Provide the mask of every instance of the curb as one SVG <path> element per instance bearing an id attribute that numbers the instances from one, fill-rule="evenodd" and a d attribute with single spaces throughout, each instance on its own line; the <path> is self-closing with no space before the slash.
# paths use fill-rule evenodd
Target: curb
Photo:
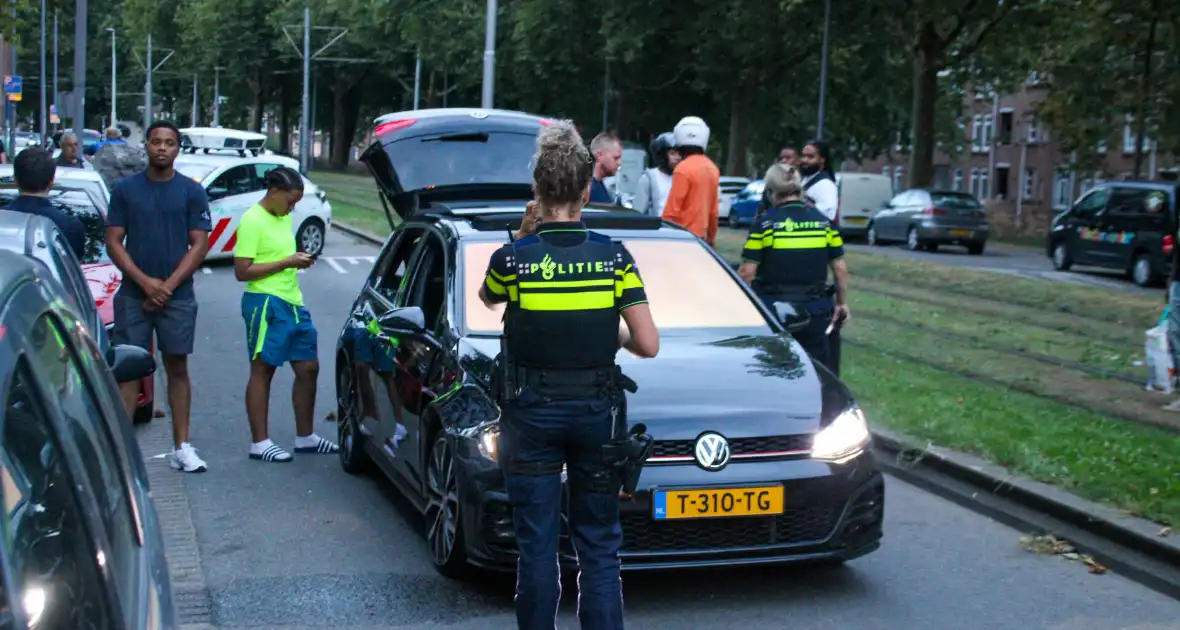
<path id="1" fill-rule="evenodd" d="M 1078 548 L 1099 558 L 1113 570 L 1174 598 L 1180 598 L 1180 537 L 1159 536 L 1162 526 L 1145 519 L 1126 515 L 1117 510 L 1081 499 L 1058 488 L 1018 476 L 983 459 L 929 445 L 920 447 L 911 439 L 883 430 L 873 430 L 873 441 L 880 467 L 889 474 L 1027 532 L 1044 532 L 1066 539 Z"/>
<path id="2" fill-rule="evenodd" d="M 330 229 L 334 228 L 348 235 L 376 246 L 381 247 L 385 244 L 386 239 L 366 230 L 348 225 L 335 220 L 331 222 Z"/>

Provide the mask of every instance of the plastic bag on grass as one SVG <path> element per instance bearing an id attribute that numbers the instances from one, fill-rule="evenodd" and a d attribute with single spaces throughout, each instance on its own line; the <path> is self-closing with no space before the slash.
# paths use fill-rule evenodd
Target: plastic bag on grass
<path id="1" fill-rule="evenodd" d="M 1174 381 L 1176 370 L 1172 354 L 1169 348 L 1166 325 L 1158 325 L 1146 331 L 1145 355 L 1148 372 L 1147 390 L 1169 394 L 1174 391 Z"/>

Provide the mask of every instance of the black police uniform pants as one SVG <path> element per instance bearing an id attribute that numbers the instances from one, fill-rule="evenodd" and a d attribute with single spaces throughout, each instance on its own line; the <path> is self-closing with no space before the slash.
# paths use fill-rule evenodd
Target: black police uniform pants
<path id="1" fill-rule="evenodd" d="M 580 400 L 548 400 L 526 387 L 516 402 L 505 405 L 498 446 L 519 550 L 516 591 L 517 626 L 522 630 L 554 630 L 561 592 L 558 550 L 563 494 L 562 463 L 568 467 L 569 491 L 568 519 L 570 534 L 578 559 L 578 615 L 582 630 L 620 630 L 624 627 L 619 552 L 622 542 L 618 494 L 620 487 L 615 474 L 602 460 L 601 447 L 613 437 L 612 402 L 607 398 Z"/>
<path id="2" fill-rule="evenodd" d="M 810 323 L 806 329 L 791 334 L 815 362 L 823 364 L 835 374 L 838 368 L 838 355 L 833 355 L 831 342 L 832 338 L 827 334 L 827 327 L 831 324 L 834 313 L 834 304 L 831 299 L 822 298 L 799 302 L 792 301 L 796 307 L 807 311 L 810 317 Z M 770 296 L 761 296 L 773 313 L 773 303 L 783 299 Z M 837 330 L 833 330 L 833 335 L 838 345 L 839 341 Z"/>

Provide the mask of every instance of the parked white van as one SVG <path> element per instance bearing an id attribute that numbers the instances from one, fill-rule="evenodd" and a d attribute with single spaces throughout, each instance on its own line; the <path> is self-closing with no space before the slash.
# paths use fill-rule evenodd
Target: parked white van
<path id="1" fill-rule="evenodd" d="M 856 172 L 840 172 L 835 174 L 839 195 L 838 220 L 840 232 L 844 237 L 866 235 L 868 222 L 893 196 L 893 183 L 890 177 L 880 174 Z"/>

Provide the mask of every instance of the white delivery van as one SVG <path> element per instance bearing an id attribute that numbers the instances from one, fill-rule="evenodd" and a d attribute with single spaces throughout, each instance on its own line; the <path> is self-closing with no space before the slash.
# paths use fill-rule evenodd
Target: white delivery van
<path id="1" fill-rule="evenodd" d="M 890 177 L 880 174 L 856 172 L 840 172 L 835 174 L 839 193 L 838 219 L 840 231 L 843 236 L 863 236 L 866 232 L 869 221 L 893 196 L 893 183 Z"/>

